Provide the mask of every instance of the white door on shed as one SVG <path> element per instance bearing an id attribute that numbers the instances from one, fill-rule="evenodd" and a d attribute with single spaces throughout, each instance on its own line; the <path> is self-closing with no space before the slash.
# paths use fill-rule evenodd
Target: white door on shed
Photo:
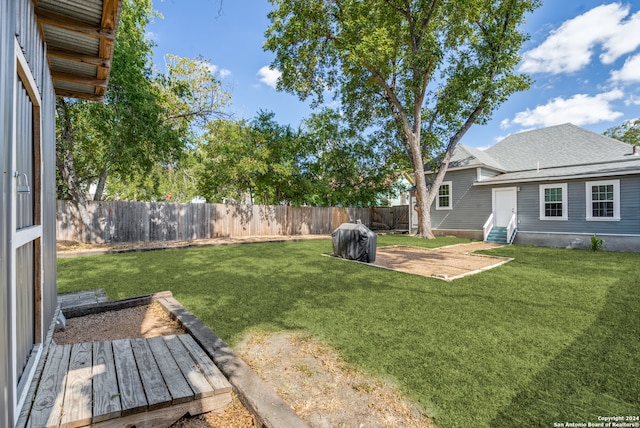
<path id="1" fill-rule="evenodd" d="M 27 62 L 16 42 L 17 72 L 14 94 L 14 130 L 11 147 L 12 155 L 11 227 L 10 278 L 12 301 L 11 329 L 12 343 L 12 367 L 16 382 L 13 386 L 14 390 L 14 414 L 16 418 L 24 402 L 42 350 L 43 329 L 42 320 L 42 287 L 41 254 L 42 221 L 41 212 L 41 177 L 42 165 L 41 161 L 40 96 Z"/>

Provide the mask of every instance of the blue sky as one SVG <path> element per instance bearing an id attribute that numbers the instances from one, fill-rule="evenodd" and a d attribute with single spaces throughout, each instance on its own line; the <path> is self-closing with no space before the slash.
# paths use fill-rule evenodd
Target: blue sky
<path id="1" fill-rule="evenodd" d="M 486 148 L 512 133 L 569 122 L 599 133 L 624 121 L 640 117 L 640 2 L 608 2 L 584 0 L 546 0 L 542 6 L 529 16 L 525 29 L 531 36 L 521 51 L 523 58 L 518 70 L 528 73 L 535 81 L 531 89 L 513 96 L 495 112 L 490 123 L 484 126 L 474 125 L 461 142 L 474 147 Z M 224 0 L 221 9 L 219 0 L 154 0 L 154 8 L 163 15 L 148 27 L 148 36 L 156 42 L 154 62 L 161 71 L 164 67 L 164 55 L 173 54 L 185 57 L 204 56 L 232 96 L 230 111 L 237 118 L 251 118 L 261 109 L 274 112 L 279 123 L 298 127 L 301 121 L 311 113 L 308 103 L 300 102 L 296 96 L 274 90 L 278 72 L 268 69 L 274 55 L 263 51 L 264 33 L 269 24 L 267 16 L 272 4 L 265 0 Z"/>

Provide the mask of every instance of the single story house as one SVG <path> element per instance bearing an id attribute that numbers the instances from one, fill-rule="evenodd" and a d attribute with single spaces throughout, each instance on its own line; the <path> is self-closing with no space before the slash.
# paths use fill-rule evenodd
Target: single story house
<path id="1" fill-rule="evenodd" d="M 0 162 L 2 169 L 0 176 L 0 396 L 0 427 L 15 427 L 25 403 L 30 403 L 29 386 L 46 351 L 46 344 L 55 321 L 57 308 L 56 271 L 55 104 L 57 96 L 99 100 L 104 97 L 114 49 L 116 28 L 121 6 L 120 0 L 0 0 Z"/>
<path id="2" fill-rule="evenodd" d="M 543 246 L 588 248 L 593 234 L 604 241 L 604 249 L 640 252 L 640 148 L 604 136 L 570 124 L 564 124 L 511 135 L 484 151 L 460 144 L 456 147 L 442 185 L 431 209 L 433 232 L 437 235 L 454 235 L 499 242 L 511 242 Z M 412 209 L 410 230 L 417 233 L 417 213 Z"/>

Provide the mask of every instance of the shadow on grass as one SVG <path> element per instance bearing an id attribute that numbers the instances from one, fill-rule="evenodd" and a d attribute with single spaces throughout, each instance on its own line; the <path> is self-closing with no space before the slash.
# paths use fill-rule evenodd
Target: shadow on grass
<path id="1" fill-rule="evenodd" d="M 640 383 L 637 378 L 640 365 L 640 280 L 627 280 L 638 277 L 634 269 L 618 274 L 626 280 L 617 281 L 608 291 L 605 304 L 595 320 L 574 342 L 567 346 L 512 399 L 511 404 L 502 409 L 490 423 L 492 427 L 536 426 L 545 427 L 554 426 L 554 423 L 600 423 L 598 416 L 640 415 Z"/>
<path id="2" fill-rule="evenodd" d="M 581 252 L 512 246 L 486 253 L 516 258 L 513 262 L 487 272 L 447 283 L 320 256 L 331 251 L 331 240 L 229 246 L 77 258 L 59 260 L 59 285 L 61 293 L 103 287 L 112 299 L 167 290 L 232 347 L 250 330 L 301 329 L 321 338 L 339 350 L 341 356 L 358 368 L 393 381 L 435 417 L 439 428 L 463 426 L 553 426 L 553 422 L 598 421 L 592 416 L 631 411 L 639 406 L 639 351 L 640 287 L 635 273 L 638 255 Z M 439 242 L 396 237 L 380 239 L 379 245 L 443 245 Z"/>
<path id="3" fill-rule="evenodd" d="M 331 241 L 312 241 L 305 243 L 272 243 L 266 244 L 200 248 L 85 257 L 59 260 L 59 292 L 72 292 L 81 289 L 104 288 L 111 299 L 117 299 L 167 290 L 171 290 L 176 298 L 229 343 L 233 344 L 250 328 L 279 329 L 292 327 L 286 316 L 301 300 L 310 302 L 314 305 L 331 306 L 339 305 L 344 295 L 352 293 L 355 288 L 366 288 L 371 291 L 385 285 L 375 277 L 368 281 L 362 267 L 322 257 L 321 252 L 331 252 Z M 359 280 L 349 280 L 353 275 Z"/>

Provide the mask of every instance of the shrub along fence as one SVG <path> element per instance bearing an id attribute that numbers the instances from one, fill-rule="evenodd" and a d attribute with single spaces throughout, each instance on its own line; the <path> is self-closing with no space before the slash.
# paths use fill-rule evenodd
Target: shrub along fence
<path id="1" fill-rule="evenodd" d="M 57 203 L 57 239 L 91 243 L 182 240 L 203 239 L 222 237 L 280 236 L 311 234 L 329 234 L 341 224 L 358 220 L 371 228 L 373 216 L 380 221 L 400 218 L 402 210 L 408 207 L 376 208 L 300 207 L 189 203 L 190 204 L 121 201 L 107 202 L 103 201 L 89 202 L 84 206 L 60 199 Z M 396 228 L 392 221 L 387 227 Z"/>

